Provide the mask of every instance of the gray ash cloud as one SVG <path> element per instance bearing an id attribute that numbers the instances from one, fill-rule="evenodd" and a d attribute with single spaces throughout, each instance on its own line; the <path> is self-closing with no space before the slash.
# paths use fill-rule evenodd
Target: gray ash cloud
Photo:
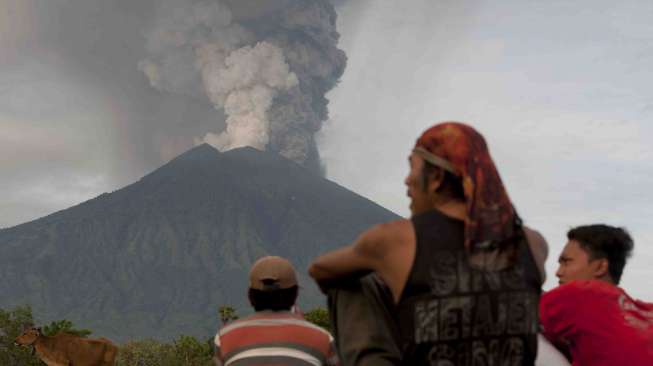
<path id="1" fill-rule="evenodd" d="M 215 1 L 167 0 L 159 5 L 153 25 L 146 32 L 148 56 L 139 62 L 139 67 L 147 76 L 154 88 L 165 92 L 209 100 L 217 110 L 222 111 L 226 117 L 224 130 L 221 123 L 216 123 L 216 128 L 195 139 L 195 143 L 207 142 L 223 150 L 244 146 L 252 146 L 262 150 L 274 151 L 315 171 L 323 170 L 314 137 L 328 117 L 328 101 L 324 95 L 335 86 L 346 65 L 346 55 L 337 46 L 336 14 L 331 2 L 316 0 L 265 2 L 261 1 Z"/>

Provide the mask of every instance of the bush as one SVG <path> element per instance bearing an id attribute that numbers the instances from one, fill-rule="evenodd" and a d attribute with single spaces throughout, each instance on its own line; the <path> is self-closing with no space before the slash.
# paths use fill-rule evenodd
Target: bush
<path id="1" fill-rule="evenodd" d="M 182 335 L 171 344 L 164 343 L 153 340 L 145 340 L 129 342 L 120 347 L 116 363 L 116 366 L 213 366 L 212 358 L 213 352 L 212 343 L 209 341 L 202 343 L 192 336 L 188 336 Z"/>
<path id="2" fill-rule="evenodd" d="M 64 319 L 65 320 L 52 321 L 49 325 L 45 325 L 42 330 L 42 333 L 47 336 L 53 336 L 62 332 L 81 337 L 86 337 L 92 333 L 92 331 L 85 329 L 74 329 L 72 322 Z"/>
<path id="3" fill-rule="evenodd" d="M 239 317 L 234 307 L 230 306 L 220 306 L 218 310 L 219 317 L 221 321 L 223 326 L 231 322 L 232 321 L 237 320 Z"/>
<path id="4" fill-rule="evenodd" d="M 178 339 L 174 341 L 174 347 L 177 361 L 181 362 L 180 365 L 197 366 L 208 366 L 212 365 L 213 348 L 211 340 L 204 343 L 199 342 L 195 337 L 182 335 Z"/>
<path id="5" fill-rule="evenodd" d="M 120 348 L 116 362 L 116 366 L 173 366 L 174 364 L 168 361 L 174 357 L 174 349 L 171 345 L 152 340 L 141 340 L 127 343 Z"/>
<path id="6" fill-rule="evenodd" d="M 33 319 L 31 307 L 27 306 L 19 306 L 10 311 L 0 310 L 0 365 L 13 366 L 39 366 L 43 365 L 37 356 L 31 354 L 31 348 L 15 346 L 13 341 L 27 328 L 33 326 Z"/>
<path id="7" fill-rule="evenodd" d="M 327 330 L 331 331 L 330 321 L 328 312 L 326 309 L 317 307 L 305 313 L 304 316 L 306 320 Z"/>

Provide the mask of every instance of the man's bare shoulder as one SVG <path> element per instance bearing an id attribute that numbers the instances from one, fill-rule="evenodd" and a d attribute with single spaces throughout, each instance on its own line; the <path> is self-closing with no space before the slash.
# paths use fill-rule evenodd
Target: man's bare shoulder
<path id="1" fill-rule="evenodd" d="M 549 250 L 548 245 L 544 237 L 538 231 L 524 225 L 523 229 L 528 243 L 532 253 L 542 277 L 542 280 L 544 283 L 546 275 L 544 267 L 545 262 L 548 256 Z"/>
<path id="2" fill-rule="evenodd" d="M 406 219 L 400 219 L 376 225 L 371 228 L 364 234 L 375 241 L 380 241 L 384 242 L 388 241 L 392 242 L 398 240 L 410 237 L 414 230 L 411 221 Z"/>
<path id="3" fill-rule="evenodd" d="M 523 228 L 528 242 L 532 249 L 539 252 L 543 254 L 545 259 L 548 255 L 549 250 L 548 245 L 545 239 L 540 232 L 529 227 L 525 226 Z"/>
<path id="4" fill-rule="evenodd" d="M 358 245 L 361 246 L 369 251 L 379 254 L 387 251 L 387 249 L 398 244 L 411 240 L 414 236 L 414 230 L 411 221 L 406 219 L 397 220 L 375 225 L 363 233 L 358 240 Z"/>

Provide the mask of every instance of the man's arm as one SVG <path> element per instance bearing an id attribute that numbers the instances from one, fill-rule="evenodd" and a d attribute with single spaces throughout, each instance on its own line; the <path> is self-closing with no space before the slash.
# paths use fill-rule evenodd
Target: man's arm
<path id="1" fill-rule="evenodd" d="M 385 245 L 390 223 L 375 226 L 360 235 L 358 239 L 352 244 L 347 246 L 325 254 L 315 259 L 309 268 L 309 273 L 318 283 L 323 288 L 327 287 L 334 281 L 350 277 L 359 277 L 369 273 L 378 270 L 385 255 L 386 247 Z"/>
<path id="2" fill-rule="evenodd" d="M 553 289 L 543 294 L 540 300 L 540 319 L 543 329 L 544 335 L 555 345 L 560 348 L 566 348 L 577 334 L 579 318 L 584 310 L 584 304 L 588 297 L 577 283 L 572 282 Z"/>
<path id="3" fill-rule="evenodd" d="M 219 335 L 217 333 L 214 339 L 214 352 L 212 360 L 213 360 L 215 366 L 223 366 L 223 362 L 220 347 L 221 343 Z"/>
<path id="4" fill-rule="evenodd" d="M 213 357 L 213 361 L 215 366 L 223 366 L 223 362 L 222 361 L 216 353 Z"/>
<path id="5" fill-rule="evenodd" d="M 337 353 L 336 350 L 333 338 L 331 336 L 330 343 L 329 352 L 327 356 L 327 361 L 326 366 L 342 366 Z"/>

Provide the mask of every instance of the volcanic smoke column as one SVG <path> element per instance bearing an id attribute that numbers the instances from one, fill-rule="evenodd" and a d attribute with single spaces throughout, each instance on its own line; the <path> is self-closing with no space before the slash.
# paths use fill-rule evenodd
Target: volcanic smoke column
<path id="1" fill-rule="evenodd" d="M 296 75 L 291 73 L 280 49 L 266 42 L 259 42 L 254 47 L 246 46 L 232 52 L 223 60 L 212 52 L 212 47 L 200 48 L 200 59 L 204 61 L 201 65 L 203 79 L 209 98 L 215 105 L 223 108 L 227 116 L 226 122 L 227 126 L 226 130 L 220 134 L 209 133 L 205 136 L 204 141 L 224 150 L 245 146 L 250 146 L 263 150 L 267 147 L 269 140 L 269 123 L 266 115 L 274 98 L 279 92 L 288 90 L 299 85 Z"/>
<path id="2" fill-rule="evenodd" d="M 222 150 L 244 146 L 273 151 L 297 162 L 314 171 L 322 171 L 314 136 L 328 117 L 326 93 L 335 86 L 346 65 L 346 55 L 337 46 L 339 35 L 335 28 L 336 14 L 330 2 L 319 0 L 289 1 L 274 2 L 251 0 L 214 1 L 202 0 L 165 0 L 157 10 L 154 26 L 146 33 L 148 57 L 139 63 L 139 67 L 147 76 L 152 86 L 162 91 L 184 94 L 208 100 L 226 115 L 226 129 L 222 131 L 213 131 L 197 138 L 197 142 L 206 142 Z M 222 115 L 216 112 L 216 130 L 221 124 Z"/>

